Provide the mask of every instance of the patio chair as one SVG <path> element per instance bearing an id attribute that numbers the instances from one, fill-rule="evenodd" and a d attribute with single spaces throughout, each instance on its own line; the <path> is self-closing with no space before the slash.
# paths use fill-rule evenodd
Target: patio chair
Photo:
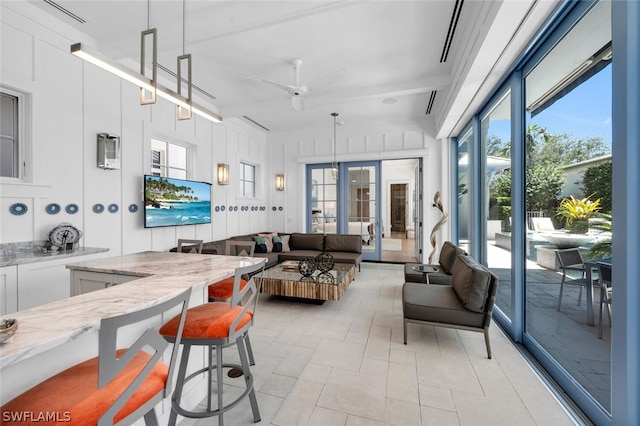
<path id="1" fill-rule="evenodd" d="M 556 230 L 552 222 L 551 218 L 547 217 L 530 217 L 534 232 L 544 233 L 555 232 Z"/>
<path id="2" fill-rule="evenodd" d="M 612 273 L 611 264 L 606 262 L 598 262 L 599 283 L 601 287 L 600 295 L 599 314 L 598 339 L 602 339 L 603 331 L 603 311 L 606 305 L 608 314 L 609 324 L 611 327 L 611 312 L 612 290 Z"/>
<path id="3" fill-rule="evenodd" d="M 581 306 L 582 288 L 587 286 L 586 269 L 578 248 L 571 248 L 569 249 L 560 249 L 556 251 L 561 271 L 563 275 L 560 285 L 560 290 L 557 310 L 561 310 L 562 298 L 565 285 L 579 286 L 580 288 L 577 305 Z M 580 275 L 578 278 L 572 277 L 572 273 L 576 275 Z"/>

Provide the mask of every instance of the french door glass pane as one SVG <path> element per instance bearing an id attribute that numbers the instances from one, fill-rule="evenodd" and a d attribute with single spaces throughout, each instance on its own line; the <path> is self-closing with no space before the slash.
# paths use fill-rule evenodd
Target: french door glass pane
<path id="1" fill-rule="evenodd" d="M 376 221 L 376 166 L 350 166 L 347 170 L 347 180 L 348 184 L 347 195 L 348 216 L 347 233 L 360 235 L 364 244 L 363 250 L 370 252 L 377 252 L 374 237 L 374 229 Z"/>
<path id="2" fill-rule="evenodd" d="M 311 180 L 310 184 L 311 192 L 311 232 L 324 233 L 332 234 L 337 233 L 337 184 L 332 176 L 330 166 L 311 169 Z"/>

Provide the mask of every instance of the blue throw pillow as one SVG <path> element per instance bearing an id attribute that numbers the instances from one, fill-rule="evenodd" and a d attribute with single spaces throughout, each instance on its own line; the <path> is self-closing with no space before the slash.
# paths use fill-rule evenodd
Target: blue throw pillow
<path id="1" fill-rule="evenodd" d="M 254 241 L 256 242 L 255 253 L 266 253 L 267 251 L 267 247 L 266 242 L 264 237 L 253 237 Z"/>
<path id="2" fill-rule="evenodd" d="M 282 252 L 283 247 L 282 242 L 282 238 L 278 236 L 272 236 L 273 247 L 272 251 L 275 252 Z"/>

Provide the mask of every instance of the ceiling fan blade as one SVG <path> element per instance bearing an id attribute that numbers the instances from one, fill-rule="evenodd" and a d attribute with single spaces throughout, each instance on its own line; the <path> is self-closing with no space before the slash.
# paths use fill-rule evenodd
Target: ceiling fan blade
<path id="1" fill-rule="evenodd" d="M 292 96 L 292 105 L 295 110 L 299 111 L 303 111 L 304 109 L 304 97 L 300 95 L 301 96 L 294 96 L 296 95 Z"/>
<path id="2" fill-rule="evenodd" d="M 284 91 L 289 92 L 295 89 L 293 86 L 291 86 L 283 84 L 250 74 L 244 74 L 247 75 L 250 79 L 254 80 L 267 84 Z"/>

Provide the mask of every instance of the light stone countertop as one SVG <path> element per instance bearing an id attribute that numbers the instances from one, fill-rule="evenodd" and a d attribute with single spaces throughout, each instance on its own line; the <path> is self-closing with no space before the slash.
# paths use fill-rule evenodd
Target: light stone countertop
<path id="1" fill-rule="evenodd" d="M 140 276 L 141 278 L 101 290 L 88 293 L 13 313 L 7 316 L 18 320 L 18 329 L 15 335 L 0 345 L 0 369 L 4 368 L 66 343 L 70 342 L 99 329 L 101 319 L 141 309 L 161 302 L 189 288 L 195 292 L 214 282 L 233 275 L 236 268 L 263 262 L 263 258 L 255 258 L 161 252 L 143 252 L 127 255 L 70 264 L 66 268 L 77 270 Z"/>
<path id="2" fill-rule="evenodd" d="M 70 258 L 89 255 L 106 252 L 110 249 L 106 248 L 81 247 L 71 251 L 65 251 L 61 250 L 57 251 L 49 251 L 45 252 L 38 250 L 35 248 L 30 247 L 26 249 L 11 250 L 3 249 L 0 255 L 0 267 L 10 266 L 61 259 L 66 258 Z M 4 247 L 9 246 L 5 244 Z"/>

